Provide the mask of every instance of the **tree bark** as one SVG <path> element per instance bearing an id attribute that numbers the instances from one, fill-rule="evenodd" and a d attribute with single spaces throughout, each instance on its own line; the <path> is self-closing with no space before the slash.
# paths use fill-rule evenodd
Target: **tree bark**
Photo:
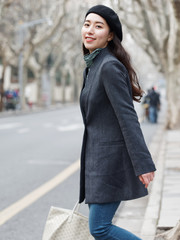
<path id="1" fill-rule="evenodd" d="M 166 125 L 166 126 L 168 129 L 172 129 L 177 127 L 179 123 L 180 109 L 180 95 L 179 97 L 180 86 L 178 82 L 178 80 L 180 77 L 180 69 L 176 68 L 173 72 L 169 73 L 166 79 L 167 79 L 167 90 L 168 110 Z"/>
<path id="2" fill-rule="evenodd" d="M 179 123 L 180 115 L 180 101 L 179 97 L 180 85 L 180 39 L 180 0 L 160 1 L 146 1 L 140 0 L 130 1 L 130 3 L 126 1 L 118 0 L 118 5 L 119 10 L 121 10 L 122 22 L 125 24 L 136 43 L 148 54 L 156 68 L 163 74 L 166 80 L 167 86 L 168 111 L 167 120 L 167 128 L 171 129 L 176 127 Z M 112 2 L 116 3 L 117 1 L 111 0 Z"/>
<path id="3" fill-rule="evenodd" d="M 41 92 L 42 88 L 42 79 L 41 78 L 42 74 L 41 70 L 37 70 L 39 71 L 35 72 L 35 78 L 37 82 L 37 104 L 38 106 L 42 106 L 42 93 L 41 95 L 42 91 Z"/>
<path id="4" fill-rule="evenodd" d="M 54 69 L 52 68 L 49 73 L 50 80 L 50 84 L 51 98 L 51 104 L 55 104 L 55 96 L 54 92 L 56 84 L 56 78 Z"/>
<path id="5" fill-rule="evenodd" d="M 155 240 L 179 240 L 180 238 L 180 220 L 175 227 L 170 230 L 167 231 L 161 234 L 158 234 L 155 238 Z"/>
<path id="6" fill-rule="evenodd" d="M 22 109 L 25 109 L 26 105 L 25 92 L 25 88 L 27 84 L 27 77 L 28 79 L 27 73 L 27 69 L 25 66 L 23 69 L 23 77 L 22 92 L 21 96 L 22 98 Z"/>
<path id="7" fill-rule="evenodd" d="M 67 73 L 66 72 L 62 72 L 61 84 L 62 90 L 62 103 L 64 104 L 66 101 L 66 96 L 65 92 L 66 88 L 66 79 Z"/>
<path id="8" fill-rule="evenodd" d="M 0 111 L 4 110 L 3 109 L 3 104 L 4 90 L 4 79 L 6 67 L 7 66 L 6 61 L 3 60 L 3 64 L 2 68 L 3 66 L 2 75 L 0 79 Z"/>
<path id="9" fill-rule="evenodd" d="M 180 89 L 180 43 L 179 45 L 180 37 L 180 16 L 179 12 L 180 8 L 180 1 L 178 0 L 172 0 L 172 6 L 173 8 L 172 13 L 170 17 L 171 25 L 171 33 L 169 39 L 169 43 L 168 60 L 167 58 L 168 64 L 167 86 L 167 88 L 168 108 L 167 123 L 167 128 L 172 129 L 177 127 L 179 123 L 180 117 L 180 99 L 179 95 Z"/>

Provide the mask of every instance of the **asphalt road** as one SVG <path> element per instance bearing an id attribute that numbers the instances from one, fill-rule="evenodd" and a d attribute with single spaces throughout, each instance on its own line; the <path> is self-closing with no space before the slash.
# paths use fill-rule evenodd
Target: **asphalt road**
<path id="1" fill-rule="evenodd" d="M 66 107 L 60 108 L 62 109 L 32 114 L 17 116 L 13 116 L 6 118 L 0 118 L 0 219 L 4 209 L 10 209 L 10 213 L 9 220 L 0 226 L 0 240 L 41 240 L 44 226 L 49 209 L 51 205 L 72 209 L 75 203 L 78 199 L 79 183 L 79 170 L 78 170 L 56 187 L 51 190 L 46 194 L 33 203 L 26 207 L 22 207 L 20 212 L 11 217 L 11 206 L 18 201 L 39 187 L 70 166 L 79 159 L 82 139 L 83 129 L 82 120 L 78 104 Z M 148 145 L 156 131 L 157 126 L 146 123 L 142 123 L 142 129 Z M 85 204 L 81 209 L 81 212 L 87 215 L 89 210 Z"/>

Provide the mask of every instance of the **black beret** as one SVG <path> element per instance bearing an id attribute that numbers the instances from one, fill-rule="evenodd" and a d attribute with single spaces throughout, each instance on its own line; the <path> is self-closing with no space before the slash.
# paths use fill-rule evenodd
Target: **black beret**
<path id="1" fill-rule="evenodd" d="M 122 28 L 121 23 L 117 14 L 110 8 L 106 6 L 102 5 L 96 5 L 89 9 L 85 16 L 86 18 L 88 14 L 93 13 L 97 14 L 104 18 L 112 31 L 114 31 L 120 40 L 121 42 L 123 38 Z"/>

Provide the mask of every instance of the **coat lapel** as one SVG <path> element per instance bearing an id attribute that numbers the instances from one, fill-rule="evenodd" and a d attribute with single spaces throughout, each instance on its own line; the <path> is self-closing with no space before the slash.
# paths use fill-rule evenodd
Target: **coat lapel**
<path id="1" fill-rule="evenodd" d="M 83 116 L 84 121 L 85 119 L 85 115 L 86 115 L 84 111 L 89 112 L 87 111 L 88 107 L 88 100 L 90 92 L 91 88 L 92 90 L 93 83 L 95 80 L 95 76 L 94 76 L 102 61 L 105 55 L 109 54 L 109 52 L 108 48 L 106 48 L 102 50 L 96 58 L 95 58 L 93 63 L 89 70 L 86 67 L 83 73 L 83 84 L 80 97 L 81 100 L 82 94 L 82 90 L 83 92 L 83 97 L 85 97 L 85 108 L 84 110 L 81 108 Z"/>
<path id="2" fill-rule="evenodd" d="M 85 75 L 83 86 L 83 87 L 82 91 L 84 89 L 86 97 L 85 104 L 86 110 L 88 107 L 88 100 L 90 92 L 91 88 L 92 89 L 94 81 L 95 81 L 95 74 L 97 70 L 98 69 L 101 62 L 102 58 L 98 58 L 99 56 L 98 54 L 97 58 L 99 59 L 96 59 L 100 61 L 95 61 L 92 66 L 91 66 L 87 75 Z"/>

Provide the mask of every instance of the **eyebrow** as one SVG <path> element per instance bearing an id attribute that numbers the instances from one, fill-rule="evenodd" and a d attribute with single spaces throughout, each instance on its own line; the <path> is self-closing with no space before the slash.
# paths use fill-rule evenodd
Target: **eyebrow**
<path id="1" fill-rule="evenodd" d="M 94 22 L 97 23 L 99 23 L 104 25 L 104 23 L 99 21 Z M 85 20 L 85 22 L 90 22 L 90 20 Z"/>

